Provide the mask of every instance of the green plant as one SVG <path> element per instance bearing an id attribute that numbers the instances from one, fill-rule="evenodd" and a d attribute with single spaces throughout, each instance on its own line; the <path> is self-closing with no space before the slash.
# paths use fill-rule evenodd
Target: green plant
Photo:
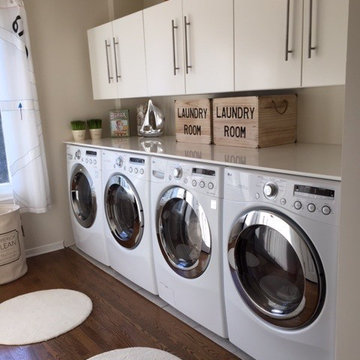
<path id="1" fill-rule="evenodd" d="M 85 121 L 79 120 L 73 120 L 75 121 L 71 121 L 71 126 L 72 130 L 84 130 L 86 129 L 86 125 Z"/>
<path id="2" fill-rule="evenodd" d="M 89 119 L 91 120 L 87 120 L 87 124 L 89 129 L 101 129 L 102 127 L 102 120 L 100 119 Z"/>

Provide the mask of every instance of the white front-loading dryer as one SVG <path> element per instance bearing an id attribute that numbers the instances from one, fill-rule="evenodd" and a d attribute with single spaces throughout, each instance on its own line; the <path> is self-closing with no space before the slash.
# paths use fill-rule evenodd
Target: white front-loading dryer
<path id="1" fill-rule="evenodd" d="M 195 321 L 222 337 L 227 337 L 223 294 L 221 240 L 222 188 L 222 180 L 223 172 L 222 167 L 191 162 L 173 160 L 153 157 L 151 163 L 151 226 L 153 234 L 154 257 L 159 296 L 168 303 Z"/>
<path id="2" fill-rule="evenodd" d="M 224 291 L 229 337 L 231 342 L 258 360 L 334 360 L 335 346 L 337 252 L 339 235 L 340 183 L 335 181 L 229 168 L 225 168 L 224 181 L 224 219 L 223 224 L 224 250 Z"/>
<path id="3" fill-rule="evenodd" d="M 76 246 L 85 253 L 105 265 L 109 265 L 109 261 L 104 236 L 103 202 L 101 182 L 101 152 L 97 149 L 90 148 L 74 145 L 66 145 L 67 159 L 67 176 L 71 221 Z"/>
<path id="4" fill-rule="evenodd" d="M 152 293 L 157 294 L 150 223 L 150 198 L 149 194 L 150 188 L 150 156 L 114 151 L 102 150 L 102 170 L 104 207 L 105 213 L 104 230 L 110 261 L 110 266 L 119 273 L 141 287 Z"/>

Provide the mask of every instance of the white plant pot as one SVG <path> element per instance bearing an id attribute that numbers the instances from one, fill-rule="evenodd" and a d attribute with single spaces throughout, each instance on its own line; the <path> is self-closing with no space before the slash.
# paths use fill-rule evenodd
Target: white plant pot
<path id="1" fill-rule="evenodd" d="M 86 130 L 72 130 L 73 137 L 75 141 L 84 141 L 85 139 Z"/>
<path id="2" fill-rule="evenodd" d="M 102 135 L 102 128 L 98 128 L 100 129 L 89 129 L 91 138 L 92 140 L 96 140 L 101 139 Z"/>

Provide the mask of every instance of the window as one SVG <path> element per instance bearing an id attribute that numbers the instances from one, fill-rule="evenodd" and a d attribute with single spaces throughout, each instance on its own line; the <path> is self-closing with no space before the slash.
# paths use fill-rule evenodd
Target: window
<path id="1" fill-rule="evenodd" d="M 5 149 L 3 131 L 2 127 L 1 114 L 0 115 L 0 200 L 4 200 L 7 199 L 11 197 L 11 190 L 9 178 L 9 174 L 7 164 L 7 159 Z"/>

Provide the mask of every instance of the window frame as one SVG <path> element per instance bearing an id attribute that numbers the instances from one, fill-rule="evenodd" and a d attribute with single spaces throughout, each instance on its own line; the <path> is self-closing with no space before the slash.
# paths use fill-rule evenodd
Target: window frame
<path id="1" fill-rule="evenodd" d="M 8 182 L 0 183 L 0 202 L 1 202 L 14 199 L 13 198 L 13 195 L 11 181 L 11 177 L 8 164 L 8 161 L 6 165 L 7 169 L 8 177 Z M 1 112 L 0 110 L 0 127 L 2 127 L 2 123 Z M 4 148 L 5 154 L 6 154 L 5 141 L 4 142 Z M 4 134 L 2 130 L 2 135 L 4 139 Z M 6 155 L 6 160 L 7 160 L 7 156 Z"/>

